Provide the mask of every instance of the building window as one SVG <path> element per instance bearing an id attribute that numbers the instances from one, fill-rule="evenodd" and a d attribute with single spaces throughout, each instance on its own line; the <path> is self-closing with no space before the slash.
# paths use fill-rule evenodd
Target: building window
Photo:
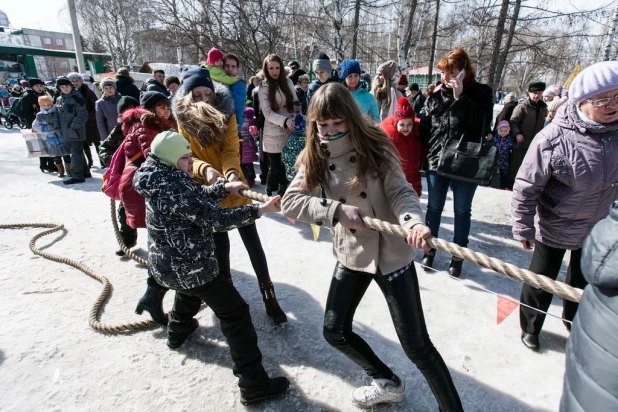
<path id="1" fill-rule="evenodd" d="M 61 65 L 62 68 L 67 68 L 68 66 L 67 62 L 62 62 Z"/>
<path id="2" fill-rule="evenodd" d="M 56 45 L 61 46 L 63 46 L 64 45 L 63 40 L 64 39 L 56 39 Z"/>
<path id="3" fill-rule="evenodd" d="M 49 38 L 44 38 L 44 44 L 50 45 L 51 43 L 51 39 Z"/>

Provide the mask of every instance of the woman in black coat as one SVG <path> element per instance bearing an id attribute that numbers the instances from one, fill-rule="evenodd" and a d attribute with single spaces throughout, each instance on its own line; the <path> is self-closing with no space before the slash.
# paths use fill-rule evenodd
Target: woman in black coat
<path id="1" fill-rule="evenodd" d="M 497 126 L 499 122 L 504 120 L 509 121 L 514 110 L 518 103 L 517 99 L 513 93 L 509 93 L 504 99 L 504 106 L 502 110 L 498 115 L 495 120 L 494 125 L 493 132 L 491 135 L 492 137 L 496 135 L 497 131 Z"/>
<path id="2" fill-rule="evenodd" d="M 129 72 L 125 67 L 117 71 L 116 78 L 116 91 L 122 96 L 129 96 L 134 98 L 135 100 L 140 101 L 140 91 L 134 83 L 134 79 L 130 76 Z"/>
<path id="3" fill-rule="evenodd" d="M 426 105 L 427 114 L 421 121 L 421 138 L 428 148 L 427 169 L 428 202 L 426 216 L 427 225 L 431 230 L 432 235 L 437 236 L 439 231 L 442 213 L 448 191 L 452 186 L 454 206 L 454 235 L 453 242 L 463 247 L 467 246 L 471 223 L 471 207 L 477 184 L 448 178 L 437 174 L 438 163 L 441 151 L 447 142 L 451 139 L 478 142 L 484 142 L 493 116 L 493 92 L 490 87 L 475 80 L 475 69 L 465 51 L 460 48 L 452 51 L 439 61 L 437 66 L 442 72 L 442 82 L 427 100 Z M 460 277 L 463 260 L 453 256 L 448 271 L 451 276 Z M 436 250 L 432 249 L 423 257 L 422 264 L 432 267 Z"/>
<path id="4" fill-rule="evenodd" d="M 84 146 L 84 150 L 88 163 L 90 169 L 93 165 L 93 160 L 89 145 L 93 144 L 98 155 L 98 148 L 100 145 L 101 140 L 96 120 L 96 102 L 98 99 L 96 95 L 84 82 L 83 76 L 78 73 L 70 73 L 66 76 L 71 82 L 75 89 L 79 91 L 86 105 L 88 112 L 88 120 L 86 124 L 86 133 L 87 139 Z M 85 175 L 89 177 L 90 173 L 89 172 Z"/>

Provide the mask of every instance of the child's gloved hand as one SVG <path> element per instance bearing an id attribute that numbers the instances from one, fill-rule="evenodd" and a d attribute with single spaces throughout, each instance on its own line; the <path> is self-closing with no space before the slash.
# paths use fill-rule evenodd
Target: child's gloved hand
<path id="1" fill-rule="evenodd" d="M 237 181 L 235 182 L 229 182 L 225 184 L 225 187 L 226 191 L 239 197 L 243 197 L 240 193 L 241 190 L 247 190 L 250 188 L 241 181 Z"/>
<path id="2" fill-rule="evenodd" d="M 426 226 L 421 224 L 417 224 L 408 232 L 407 242 L 410 246 L 421 249 L 425 252 L 429 252 L 430 248 L 426 240 L 431 234 L 431 230 Z"/>
<path id="3" fill-rule="evenodd" d="M 277 195 L 278 196 L 273 196 L 266 202 L 261 206 L 259 208 L 260 216 L 266 213 L 278 213 L 281 211 L 280 202 L 281 196 Z"/>
<path id="4" fill-rule="evenodd" d="M 360 216 L 360 209 L 354 206 L 343 205 L 342 203 L 337 206 L 335 213 L 335 217 L 341 225 L 349 229 L 361 230 L 365 230 L 366 228 Z"/>
<path id="5" fill-rule="evenodd" d="M 259 133 L 257 127 L 253 125 L 251 126 L 249 126 L 249 132 L 253 137 L 257 137 Z"/>

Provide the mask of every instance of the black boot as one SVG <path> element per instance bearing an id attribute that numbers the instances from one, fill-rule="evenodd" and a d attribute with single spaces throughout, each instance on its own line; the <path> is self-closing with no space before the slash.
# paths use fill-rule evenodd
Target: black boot
<path id="1" fill-rule="evenodd" d="M 130 241 L 124 240 L 124 243 L 127 249 L 130 249 L 136 245 L 136 239 Z M 119 248 L 115 253 L 116 255 L 121 257 L 126 255 L 122 248 Z"/>
<path id="2" fill-rule="evenodd" d="M 529 334 L 524 332 L 522 332 L 521 339 L 522 343 L 530 350 L 538 352 L 540 349 L 539 339 L 538 335 Z"/>
<path id="3" fill-rule="evenodd" d="M 58 172 L 58 169 L 54 163 L 52 158 L 48 157 L 46 158 L 45 158 L 47 162 L 47 169 L 50 173 L 54 172 Z"/>
<path id="4" fill-rule="evenodd" d="M 147 282 L 148 286 L 145 293 L 139 301 L 135 311 L 137 314 L 141 314 L 144 310 L 148 312 L 154 321 L 164 326 L 168 324 L 168 315 L 164 313 L 162 305 L 163 299 L 168 290 L 168 289 L 158 284 L 153 277 L 149 277 Z"/>
<path id="5" fill-rule="evenodd" d="M 187 330 L 180 333 L 175 333 L 173 334 L 168 331 L 167 346 L 171 349 L 176 349 L 180 347 L 191 334 L 195 332 L 199 326 L 199 322 L 194 318 L 193 318 Z"/>
<path id="6" fill-rule="evenodd" d="M 289 382 L 287 378 L 283 377 L 276 377 L 274 378 L 269 378 L 260 386 L 254 389 L 241 389 L 240 391 L 241 395 L 240 402 L 245 406 L 257 403 L 262 401 L 280 396 L 285 393 L 289 386 Z"/>
<path id="7" fill-rule="evenodd" d="M 268 276 L 266 276 L 266 279 L 259 279 L 259 285 L 260 289 L 268 316 L 271 317 L 276 325 L 282 325 L 287 323 L 287 317 L 285 313 L 280 307 L 275 295 L 274 286 Z"/>
<path id="8" fill-rule="evenodd" d="M 453 256 L 448 271 L 449 274 L 454 277 L 460 277 L 462 270 L 463 263 L 463 259 Z"/>
<path id="9" fill-rule="evenodd" d="M 47 162 L 45 157 L 39 157 L 40 163 L 40 171 L 44 173 L 48 171 L 47 166 Z"/>
<path id="10" fill-rule="evenodd" d="M 72 177 L 68 179 L 63 181 L 64 184 L 67 185 L 82 183 L 86 182 L 85 181 L 85 179 L 81 179 Z"/>
<path id="11" fill-rule="evenodd" d="M 421 265 L 425 266 L 429 268 L 432 268 L 435 257 L 435 253 L 436 251 L 435 249 L 431 249 L 426 253 L 425 253 L 421 261 Z"/>

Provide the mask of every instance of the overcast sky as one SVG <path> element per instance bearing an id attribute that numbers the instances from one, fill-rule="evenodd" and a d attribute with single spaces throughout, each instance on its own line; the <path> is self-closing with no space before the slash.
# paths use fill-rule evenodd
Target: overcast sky
<path id="1" fill-rule="evenodd" d="M 3 0 L 0 6 L 0 10 L 4 11 L 8 16 L 12 26 L 16 28 L 28 28 L 70 32 L 70 20 L 68 14 L 67 0 Z M 550 4 L 549 8 L 558 7 L 562 10 L 566 11 L 575 7 L 579 9 L 588 9 L 612 3 L 613 0 L 551 0 L 542 2 Z M 144 2 L 144 6 L 148 8 L 148 2 Z"/>

